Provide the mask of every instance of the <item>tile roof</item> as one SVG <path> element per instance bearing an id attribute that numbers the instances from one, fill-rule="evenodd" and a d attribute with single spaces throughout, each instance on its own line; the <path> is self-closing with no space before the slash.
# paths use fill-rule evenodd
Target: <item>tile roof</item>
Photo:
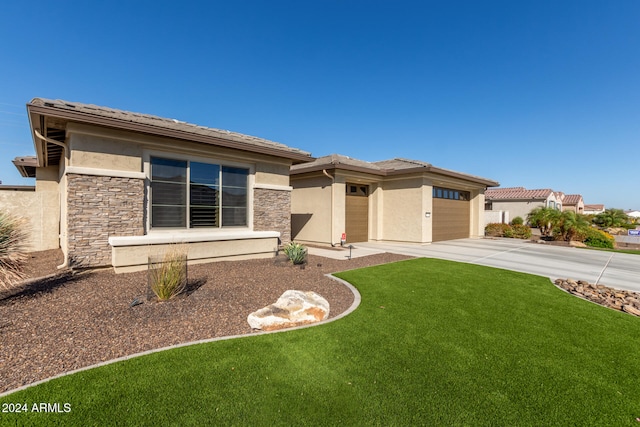
<path id="1" fill-rule="evenodd" d="M 332 165 L 334 166 L 339 165 L 352 166 L 365 169 L 370 169 L 371 171 L 378 172 L 382 171 L 384 169 L 373 163 L 356 159 L 344 155 L 336 154 L 333 154 L 325 156 L 319 157 L 310 162 L 294 165 L 291 168 L 292 171 L 314 167 L 319 167 Z"/>
<path id="2" fill-rule="evenodd" d="M 587 211 L 598 211 L 602 210 L 602 212 L 605 208 L 604 204 L 585 204 L 584 206 L 584 210 Z"/>
<path id="3" fill-rule="evenodd" d="M 416 160 L 397 158 L 382 161 L 372 162 L 365 161 L 338 154 L 333 154 L 320 157 L 310 162 L 294 165 L 291 168 L 291 173 L 296 174 L 327 169 L 341 169 L 350 170 L 382 176 L 404 174 L 402 173 L 427 172 L 450 176 L 474 182 L 480 183 L 486 186 L 493 186 L 500 185 L 496 182 L 485 178 L 441 168 L 435 167 L 429 163 Z"/>
<path id="4" fill-rule="evenodd" d="M 523 187 L 510 187 L 506 188 L 490 188 L 485 191 L 485 200 L 512 200 L 535 199 L 546 199 L 555 192 L 550 189 L 538 189 L 528 190 Z"/>
<path id="5" fill-rule="evenodd" d="M 125 122 L 184 132 L 191 134 L 224 139 L 230 141 L 235 141 L 253 145 L 259 147 L 263 147 L 310 156 L 310 153 L 299 149 L 290 147 L 284 144 L 256 137 L 229 131 L 201 126 L 174 119 L 164 118 L 152 115 L 132 112 L 89 104 L 39 98 L 34 98 L 29 105 L 53 108 L 57 110 L 78 113 Z"/>
<path id="6" fill-rule="evenodd" d="M 563 200 L 564 205 L 576 205 L 580 203 L 583 199 L 581 195 L 577 194 L 572 194 L 570 195 L 566 195 Z"/>

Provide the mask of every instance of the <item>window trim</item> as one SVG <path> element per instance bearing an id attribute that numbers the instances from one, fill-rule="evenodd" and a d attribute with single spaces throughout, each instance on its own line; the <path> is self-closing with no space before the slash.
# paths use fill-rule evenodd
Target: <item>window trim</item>
<path id="1" fill-rule="evenodd" d="M 223 157 L 208 157 L 163 151 L 155 150 L 145 150 L 143 153 L 143 170 L 145 177 L 145 234 L 151 234 L 174 233 L 177 231 L 188 233 L 217 232 L 225 232 L 236 230 L 253 230 L 253 191 L 255 184 L 255 164 L 226 159 Z M 187 227 L 152 227 L 151 224 L 151 157 L 157 157 L 175 160 L 213 164 L 219 165 L 222 171 L 223 166 L 242 168 L 248 170 L 247 185 L 247 204 L 246 208 L 247 220 L 247 225 L 243 226 L 211 227 L 203 227 L 191 228 L 188 226 L 189 220 L 189 216 L 187 211 Z M 189 186 L 187 186 L 187 206 L 189 206 L 189 199 L 190 195 Z"/>

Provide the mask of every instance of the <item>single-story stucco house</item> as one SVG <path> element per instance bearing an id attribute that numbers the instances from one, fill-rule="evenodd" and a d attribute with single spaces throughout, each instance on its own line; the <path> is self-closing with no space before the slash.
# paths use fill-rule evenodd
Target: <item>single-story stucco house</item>
<path id="1" fill-rule="evenodd" d="M 537 189 L 529 190 L 522 187 L 507 187 L 503 188 L 492 188 L 487 190 L 485 194 L 485 208 L 488 222 L 509 222 L 516 217 L 520 217 L 526 221 L 527 216 L 534 208 L 541 207 L 547 207 L 562 210 L 562 202 L 561 198 L 562 194 L 549 189 Z M 494 219 L 494 216 L 489 217 L 491 213 L 501 213 L 502 221 Z"/>
<path id="2" fill-rule="evenodd" d="M 483 236 L 485 189 L 499 184 L 492 180 L 436 167 L 421 161 L 397 159 L 368 163 L 337 154 L 315 159 L 307 152 L 268 140 L 170 119 L 81 103 L 36 98 L 26 105 L 36 155 L 16 158 L 13 163 L 23 176 L 36 178 L 35 187 L 23 192 L 8 188 L 0 192 L 1 208 L 24 213 L 31 231 L 30 250 L 63 249 L 64 266 L 77 267 L 113 266 L 116 272 L 146 269 L 150 256 L 161 254 L 177 242 L 185 245 L 190 263 L 226 259 L 242 259 L 274 256 L 282 245 L 292 240 L 329 245 L 343 242 L 388 241 L 427 243 L 442 240 Z"/>
<path id="3" fill-rule="evenodd" d="M 310 162 L 293 165 L 291 169 L 292 203 L 292 238 L 297 242 L 333 245 L 343 242 L 384 241 L 426 243 L 459 238 L 480 237 L 484 235 L 484 193 L 487 187 L 500 185 L 496 181 L 436 167 L 428 163 L 414 160 L 397 159 L 375 162 L 368 162 L 336 154 L 318 158 Z"/>
<path id="4" fill-rule="evenodd" d="M 314 159 L 307 152 L 260 138 L 190 124 L 180 121 L 79 103 L 36 98 L 26 104 L 36 156 L 16 158 L 13 162 L 24 177 L 36 177 L 36 194 L 43 200 L 39 239 L 33 250 L 62 248 L 66 265 L 91 267 L 112 265 L 119 272 L 146 268 L 149 255 L 160 253 L 173 243 L 185 243 L 190 261 L 195 262 L 216 259 L 236 259 L 273 256 L 281 243 L 290 241 L 291 190 L 289 172 L 292 165 Z"/>

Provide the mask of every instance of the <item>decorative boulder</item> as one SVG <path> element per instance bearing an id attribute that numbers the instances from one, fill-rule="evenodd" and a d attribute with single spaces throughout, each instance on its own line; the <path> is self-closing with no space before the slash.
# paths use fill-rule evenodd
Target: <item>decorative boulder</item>
<path id="1" fill-rule="evenodd" d="M 317 322 L 328 318 L 330 308 L 328 301 L 321 296 L 311 291 L 306 292 L 295 290 L 287 290 L 280 297 L 277 302 L 254 312 L 249 315 L 247 320 L 251 328 L 265 331 L 269 331 L 303 325 Z"/>

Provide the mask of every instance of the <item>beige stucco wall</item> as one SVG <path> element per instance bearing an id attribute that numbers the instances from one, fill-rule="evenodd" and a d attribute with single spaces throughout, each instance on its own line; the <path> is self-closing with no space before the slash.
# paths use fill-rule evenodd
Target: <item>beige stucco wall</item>
<path id="1" fill-rule="evenodd" d="M 58 188 L 58 169 L 56 165 L 51 167 L 36 169 L 36 182 L 35 191 L 14 191 L 6 190 L 0 191 L 0 208 L 17 217 L 22 218 L 26 221 L 28 234 L 27 250 L 32 251 L 55 249 L 59 247 L 59 226 L 60 210 Z"/>
<path id="2" fill-rule="evenodd" d="M 332 204 L 333 192 L 331 179 L 323 175 L 317 175 L 303 178 L 292 177 L 290 185 L 294 188 L 291 198 L 292 230 L 292 240 L 303 242 L 328 244 L 332 243 Z"/>
<path id="3" fill-rule="evenodd" d="M 142 172 L 142 153 L 141 146 L 130 140 L 119 139 L 120 134 L 106 130 L 97 132 L 92 128 L 74 124 L 69 124 L 67 131 L 67 139 L 70 151 L 69 166 L 87 168 L 104 169 L 120 171 Z"/>
<path id="4" fill-rule="evenodd" d="M 255 171 L 255 184 L 260 185 L 272 185 L 286 187 L 290 186 L 289 175 L 290 163 L 275 163 L 262 161 L 256 162 Z"/>
<path id="5" fill-rule="evenodd" d="M 484 204 L 485 200 L 484 195 L 484 189 L 480 189 L 471 191 L 470 210 L 470 237 L 474 237 L 476 238 L 484 236 Z"/>
<path id="6" fill-rule="evenodd" d="M 546 203 L 539 201 L 520 201 L 506 202 L 492 201 L 492 211 L 508 211 L 510 220 L 512 220 L 516 217 L 520 217 L 526 222 L 529 212 L 535 208 L 540 207 L 544 207 Z"/>
<path id="7" fill-rule="evenodd" d="M 424 196 L 423 181 L 422 177 L 405 179 L 387 180 L 382 185 L 382 216 L 383 228 L 380 240 L 415 242 L 421 242 L 423 238 L 423 226 L 424 210 L 423 200 Z"/>
<path id="8" fill-rule="evenodd" d="M 384 224 L 382 212 L 383 206 L 383 190 L 379 182 L 370 185 L 369 206 L 369 239 L 374 241 L 378 240 L 382 240 L 382 236 Z"/>

